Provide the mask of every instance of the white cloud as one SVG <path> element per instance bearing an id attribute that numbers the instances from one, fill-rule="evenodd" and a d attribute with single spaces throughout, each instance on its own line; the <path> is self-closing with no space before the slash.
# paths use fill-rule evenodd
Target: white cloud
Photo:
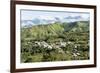
<path id="1" fill-rule="evenodd" d="M 52 16 L 47 16 L 43 15 L 45 16 L 41 15 L 38 17 L 38 18 L 46 20 L 54 20 L 56 19 Z"/>

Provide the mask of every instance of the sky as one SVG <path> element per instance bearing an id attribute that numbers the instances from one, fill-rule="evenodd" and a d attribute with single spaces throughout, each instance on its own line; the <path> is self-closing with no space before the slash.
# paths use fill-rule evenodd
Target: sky
<path id="1" fill-rule="evenodd" d="M 47 11 L 33 10 L 21 10 L 21 20 L 31 20 L 37 18 L 46 19 L 50 19 L 48 20 L 53 19 L 55 18 L 53 17 L 57 17 L 61 19 L 66 17 L 69 16 L 73 17 L 77 16 L 81 16 L 82 18 L 87 19 L 89 18 L 89 13 L 85 13 L 75 12 L 69 12 L 65 11 L 67 12 L 63 11 Z"/>

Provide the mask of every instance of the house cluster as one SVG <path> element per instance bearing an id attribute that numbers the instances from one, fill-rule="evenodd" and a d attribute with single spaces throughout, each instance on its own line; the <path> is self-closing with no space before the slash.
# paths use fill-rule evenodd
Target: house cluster
<path id="1" fill-rule="evenodd" d="M 48 44 L 47 42 L 43 41 L 35 41 L 33 46 L 43 47 L 44 48 L 48 48 L 50 50 L 54 49 L 58 49 L 59 54 L 60 53 L 64 53 L 63 49 L 62 48 L 62 47 L 66 47 L 67 44 L 73 44 L 75 43 L 68 41 L 70 42 L 65 43 L 67 42 L 59 42 Z M 80 54 L 77 49 L 77 46 L 79 45 L 74 45 L 73 52 L 72 50 L 72 55 L 75 57 L 79 56 Z"/>
<path id="2" fill-rule="evenodd" d="M 77 51 L 77 46 L 75 45 L 73 50 L 72 53 L 73 57 L 81 56 L 80 55 L 80 54 L 78 50 Z"/>
<path id="3" fill-rule="evenodd" d="M 47 48 L 51 49 L 56 48 L 60 49 L 60 47 L 66 47 L 66 42 L 58 42 L 50 44 L 46 43 L 48 42 L 43 41 L 39 42 L 41 41 L 35 41 L 34 44 L 34 46 L 39 46 L 40 47 Z"/>

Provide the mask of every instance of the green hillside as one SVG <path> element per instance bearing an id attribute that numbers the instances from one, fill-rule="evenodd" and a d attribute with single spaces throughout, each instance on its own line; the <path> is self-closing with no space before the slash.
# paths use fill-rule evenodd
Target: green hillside
<path id="1" fill-rule="evenodd" d="M 89 22 L 88 21 L 73 22 L 73 23 L 58 23 L 57 22 L 52 24 L 47 24 L 47 25 L 37 25 L 37 26 L 32 26 L 33 27 L 25 28 L 24 27 L 22 28 L 22 32 L 23 34 L 25 33 L 26 34 L 28 32 L 28 35 L 30 33 L 30 37 L 33 37 L 36 38 L 36 37 L 39 37 L 39 36 L 42 37 L 43 36 L 45 37 L 45 36 L 50 36 L 50 35 L 59 35 L 60 33 L 64 33 L 64 32 L 88 32 L 89 31 Z M 23 33 L 23 30 L 24 30 L 24 33 Z M 26 30 L 26 33 L 25 33 Z M 28 32 L 29 31 L 29 32 Z M 22 35 L 23 36 L 23 35 Z M 27 37 L 27 36 L 26 37 Z"/>
<path id="2" fill-rule="evenodd" d="M 63 23 L 57 22 L 50 24 L 45 24 L 37 25 L 30 27 L 22 27 L 21 30 L 21 62 L 39 62 L 43 61 L 41 62 L 50 61 L 57 61 L 74 60 L 84 60 L 89 59 L 89 40 L 88 42 L 89 38 L 89 21 L 76 21 L 78 22 L 67 23 Z"/>

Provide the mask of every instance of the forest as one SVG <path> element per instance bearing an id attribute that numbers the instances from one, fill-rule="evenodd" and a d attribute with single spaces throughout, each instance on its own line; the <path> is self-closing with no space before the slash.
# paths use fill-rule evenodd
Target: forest
<path id="1" fill-rule="evenodd" d="M 21 27 L 21 62 L 25 63 L 32 62 L 44 62 L 59 61 L 63 61 L 80 60 L 86 60 L 90 58 L 89 55 L 89 21 L 77 21 L 75 22 L 68 22 L 70 23 L 64 22 L 66 23 L 57 22 L 49 24 L 44 24 L 29 26 L 31 25 L 27 26 Z"/>

